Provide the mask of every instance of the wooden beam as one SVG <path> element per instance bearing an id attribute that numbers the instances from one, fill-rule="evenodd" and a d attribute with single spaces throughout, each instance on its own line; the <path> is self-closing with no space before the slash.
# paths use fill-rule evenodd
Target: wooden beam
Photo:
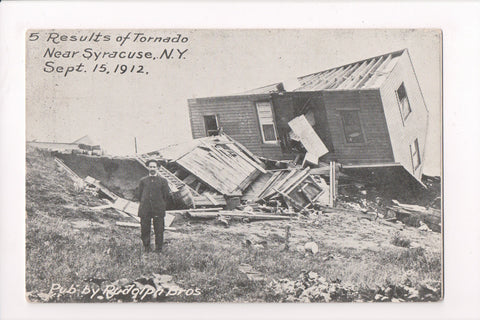
<path id="1" fill-rule="evenodd" d="M 200 212 L 188 211 L 187 213 L 191 218 L 206 219 L 214 219 L 221 216 L 227 217 L 240 218 L 247 218 L 250 220 L 289 220 L 292 218 L 289 216 L 274 215 L 256 214 L 249 214 L 241 212 L 230 211 L 224 210 L 226 211 L 222 211 L 212 212 Z"/>
<path id="2" fill-rule="evenodd" d="M 119 221 L 115 224 L 119 226 L 129 227 L 140 228 L 140 223 L 125 222 L 121 222 Z M 167 231 L 176 231 L 176 228 L 172 227 L 165 227 L 164 229 Z"/>

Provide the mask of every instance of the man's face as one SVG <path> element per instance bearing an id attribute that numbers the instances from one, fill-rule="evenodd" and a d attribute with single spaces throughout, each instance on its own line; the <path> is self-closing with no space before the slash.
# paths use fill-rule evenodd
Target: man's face
<path id="1" fill-rule="evenodd" d="M 149 172 L 151 175 L 155 175 L 157 171 L 158 168 L 157 163 L 153 162 L 150 162 L 148 166 Z"/>

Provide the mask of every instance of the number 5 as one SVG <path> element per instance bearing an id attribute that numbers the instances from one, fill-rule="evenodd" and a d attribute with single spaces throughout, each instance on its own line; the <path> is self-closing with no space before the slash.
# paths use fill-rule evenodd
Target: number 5
<path id="1" fill-rule="evenodd" d="M 31 41 L 35 41 L 39 39 L 39 37 L 38 33 L 31 33 L 29 36 L 29 40 Z"/>

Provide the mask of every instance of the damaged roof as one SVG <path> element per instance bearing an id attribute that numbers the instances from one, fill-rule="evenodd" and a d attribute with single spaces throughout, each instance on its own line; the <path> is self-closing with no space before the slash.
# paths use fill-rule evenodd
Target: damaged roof
<path id="1" fill-rule="evenodd" d="M 297 91 L 341 90 L 356 89 L 378 88 L 388 76 L 396 64 L 399 58 L 407 49 L 393 52 L 367 59 L 322 71 L 305 76 L 299 77 L 300 87 L 293 91 Z"/>
<path id="2" fill-rule="evenodd" d="M 173 161 L 195 176 L 213 189 L 224 195 L 235 195 L 239 196 L 261 172 L 265 174 L 264 165 L 257 157 L 252 154 L 243 146 L 226 135 L 223 134 L 218 136 L 211 136 L 199 139 L 183 144 L 170 146 L 148 154 L 149 156 L 157 155 L 169 161 Z"/>
<path id="3" fill-rule="evenodd" d="M 242 95 L 261 94 L 266 94 L 283 92 L 285 91 L 284 86 L 282 82 L 278 82 L 280 83 L 277 83 L 261 87 L 253 89 L 240 93 Z"/>

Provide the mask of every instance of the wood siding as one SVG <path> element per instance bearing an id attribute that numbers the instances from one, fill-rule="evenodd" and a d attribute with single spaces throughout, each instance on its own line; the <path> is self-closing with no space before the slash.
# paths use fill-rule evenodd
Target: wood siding
<path id="1" fill-rule="evenodd" d="M 221 97 L 194 99 L 189 100 L 189 107 L 193 138 L 206 137 L 206 132 L 203 117 L 207 115 L 217 115 L 219 126 L 223 128 L 224 132 L 247 147 L 252 152 L 256 155 L 272 159 L 293 159 L 294 155 L 283 142 L 290 129 L 287 122 L 299 115 L 302 108 L 307 104 L 314 110 L 315 122 L 314 129 L 330 151 L 321 159 L 325 161 L 336 160 L 344 164 L 368 164 L 393 162 L 394 160 L 381 100 L 379 89 L 371 90 L 355 90 L 304 92 L 291 92 L 282 94 Z M 266 100 L 272 101 L 278 137 L 282 142 L 275 145 L 263 143 L 254 102 Z M 365 142 L 360 144 L 347 143 L 340 114 L 341 110 L 358 110 L 363 131 Z"/>
<path id="2" fill-rule="evenodd" d="M 418 82 L 415 76 L 414 70 L 407 51 L 405 51 L 392 71 L 390 75 L 380 88 L 381 96 L 383 103 L 395 161 L 400 163 L 411 173 L 418 179 L 421 179 L 424 162 L 425 164 L 424 154 L 428 121 L 428 112 L 424 102 Z M 403 82 L 410 105 L 411 112 L 403 122 L 396 91 Z M 418 138 L 421 160 L 421 164 L 415 171 L 413 168 L 410 147 L 414 142 Z"/>
<path id="3" fill-rule="evenodd" d="M 324 91 L 322 93 L 333 149 L 332 152 L 326 155 L 324 159 L 335 159 L 343 164 L 365 164 L 386 163 L 393 162 L 394 160 L 380 94 L 378 89 L 373 89 L 369 90 L 346 90 Z M 341 110 L 357 110 L 358 112 L 364 138 L 364 142 L 360 143 L 347 143 L 341 115 Z"/>
<path id="4" fill-rule="evenodd" d="M 188 99 L 192 135 L 194 139 L 205 137 L 206 133 L 203 117 L 207 115 L 216 115 L 219 127 L 223 128 L 224 132 L 243 145 L 255 155 L 273 159 L 283 159 L 290 156 L 284 154 L 281 149 L 280 144 L 271 144 L 263 143 L 255 103 L 259 101 L 271 101 L 271 96 L 268 94 L 259 94 L 255 95 L 249 95 Z"/>

